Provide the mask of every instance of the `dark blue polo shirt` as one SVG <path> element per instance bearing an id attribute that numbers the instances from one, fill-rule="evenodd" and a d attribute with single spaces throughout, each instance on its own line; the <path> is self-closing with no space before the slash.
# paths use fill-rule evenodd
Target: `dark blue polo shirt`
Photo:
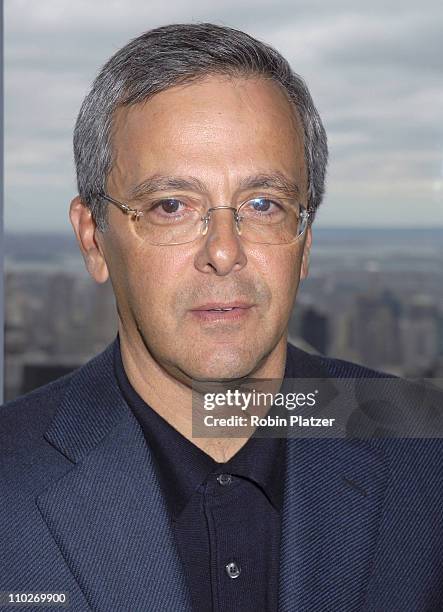
<path id="1" fill-rule="evenodd" d="M 125 372 L 118 342 L 114 356 L 116 376 L 123 395 L 140 424 L 147 442 L 152 452 L 161 487 L 165 497 L 195 612 L 255 612 L 276 611 L 278 607 L 278 585 L 280 530 L 285 462 L 285 440 L 253 437 L 226 463 L 218 463 L 172 427 L 148 405 L 143 400 L 132 387 Z"/>

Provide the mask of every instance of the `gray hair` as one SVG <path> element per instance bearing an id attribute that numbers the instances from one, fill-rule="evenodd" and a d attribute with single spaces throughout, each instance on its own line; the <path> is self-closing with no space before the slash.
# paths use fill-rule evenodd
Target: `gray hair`
<path id="1" fill-rule="evenodd" d="M 76 167 L 78 191 L 82 200 L 90 209 L 100 231 L 105 231 L 107 226 L 107 205 L 99 195 L 105 191 L 105 184 L 113 163 L 111 138 L 113 117 L 118 108 L 143 102 L 160 92 L 179 84 L 189 83 L 213 74 L 237 76 L 259 76 L 272 79 L 282 87 L 298 112 L 304 129 L 304 141 L 308 186 L 308 207 L 312 212 L 310 218 L 311 223 L 323 196 L 328 153 L 326 133 L 307 87 L 302 78 L 293 72 L 288 62 L 274 49 L 239 30 L 209 23 L 191 24 L 173 24 L 151 30 L 134 39 L 113 55 L 100 71 L 82 105 L 76 123 L 74 133 L 74 154 Z"/>

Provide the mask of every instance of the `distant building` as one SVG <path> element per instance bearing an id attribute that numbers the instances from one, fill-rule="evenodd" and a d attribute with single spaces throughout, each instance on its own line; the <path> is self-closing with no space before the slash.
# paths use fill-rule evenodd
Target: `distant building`
<path id="1" fill-rule="evenodd" d="M 289 325 L 289 334 L 302 340 L 312 349 L 317 353 L 326 354 L 329 342 L 329 324 L 328 317 L 312 306 L 296 305 L 294 312 Z"/>
<path id="2" fill-rule="evenodd" d="M 55 380 L 71 372 L 83 364 L 75 363 L 77 364 L 63 365 L 59 363 L 53 364 L 49 363 L 35 364 L 24 363 L 23 369 L 20 393 L 26 393 Z"/>
<path id="3" fill-rule="evenodd" d="M 397 366 L 403 362 L 400 328 L 401 305 L 392 293 L 388 290 L 384 290 L 379 293 L 370 293 L 357 295 L 351 307 L 342 320 L 340 346 L 345 358 L 358 361 L 376 369 L 383 369 Z"/>
<path id="4" fill-rule="evenodd" d="M 402 331 L 404 354 L 404 364 L 407 372 L 425 372 L 433 368 L 438 359 L 439 353 L 441 356 L 441 328 L 442 324 L 441 319 L 441 315 L 434 300 L 431 296 L 423 294 L 417 294 L 412 297 L 405 307 L 406 311 L 402 323 Z"/>
<path id="5" fill-rule="evenodd" d="M 5 399 L 9 400 L 63 375 L 83 364 L 103 349 L 116 336 L 117 324 L 115 300 L 110 284 L 100 285 L 93 282 L 85 272 L 65 272 L 59 268 L 51 269 L 43 266 L 38 270 L 24 267 L 17 270 L 9 270 L 6 276 L 5 341 Z"/>

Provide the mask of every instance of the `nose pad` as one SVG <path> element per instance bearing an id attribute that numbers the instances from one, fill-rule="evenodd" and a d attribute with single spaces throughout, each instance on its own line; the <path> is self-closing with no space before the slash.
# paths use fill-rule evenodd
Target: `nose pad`
<path id="1" fill-rule="evenodd" d="M 236 209 L 234 207 L 226 206 L 221 206 L 208 209 L 206 216 L 202 218 L 203 224 L 201 232 L 204 237 L 207 233 L 209 228 L 209 223 L 212 217 L 212 213 L 214 210 L 225 209 L 229 210 L 233 213 L 234 219 L 235 227 L 237 231 L 237 234 L 241 236 L 241 227 L 240 223 L 241 219 L 238 214 Z"/>
<path id="2" fill-rule="evenodd" d="M 235 210 L 234 216 L 234 220 L 237 232 L 240 237 L 242 235 L 241 218 L 238 214 L 237 210 L 236 212 Z"/>
<path id="3" fill-rule="evenodd" d="M 209 219 L 210 219 L 209 215 L 208 215 L 203 218 L 202 219 L 203 223 L 201 231 L 201 233 L 204 237 L 207 233 L 209 225 Z"/>

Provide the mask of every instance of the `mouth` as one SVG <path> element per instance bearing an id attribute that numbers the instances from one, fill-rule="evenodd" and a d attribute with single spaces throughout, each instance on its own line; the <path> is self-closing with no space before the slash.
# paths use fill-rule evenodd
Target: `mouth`
<path id="1" fill-rule="evenodd" d="M 190 311 L 192 315 L 201 321 L 233 321 L 243 319 L 249 315 L 254 305 L 244 302 L 231 302 L 227 303 L 210 303 L 204 304 L 195 308 Z"/>

